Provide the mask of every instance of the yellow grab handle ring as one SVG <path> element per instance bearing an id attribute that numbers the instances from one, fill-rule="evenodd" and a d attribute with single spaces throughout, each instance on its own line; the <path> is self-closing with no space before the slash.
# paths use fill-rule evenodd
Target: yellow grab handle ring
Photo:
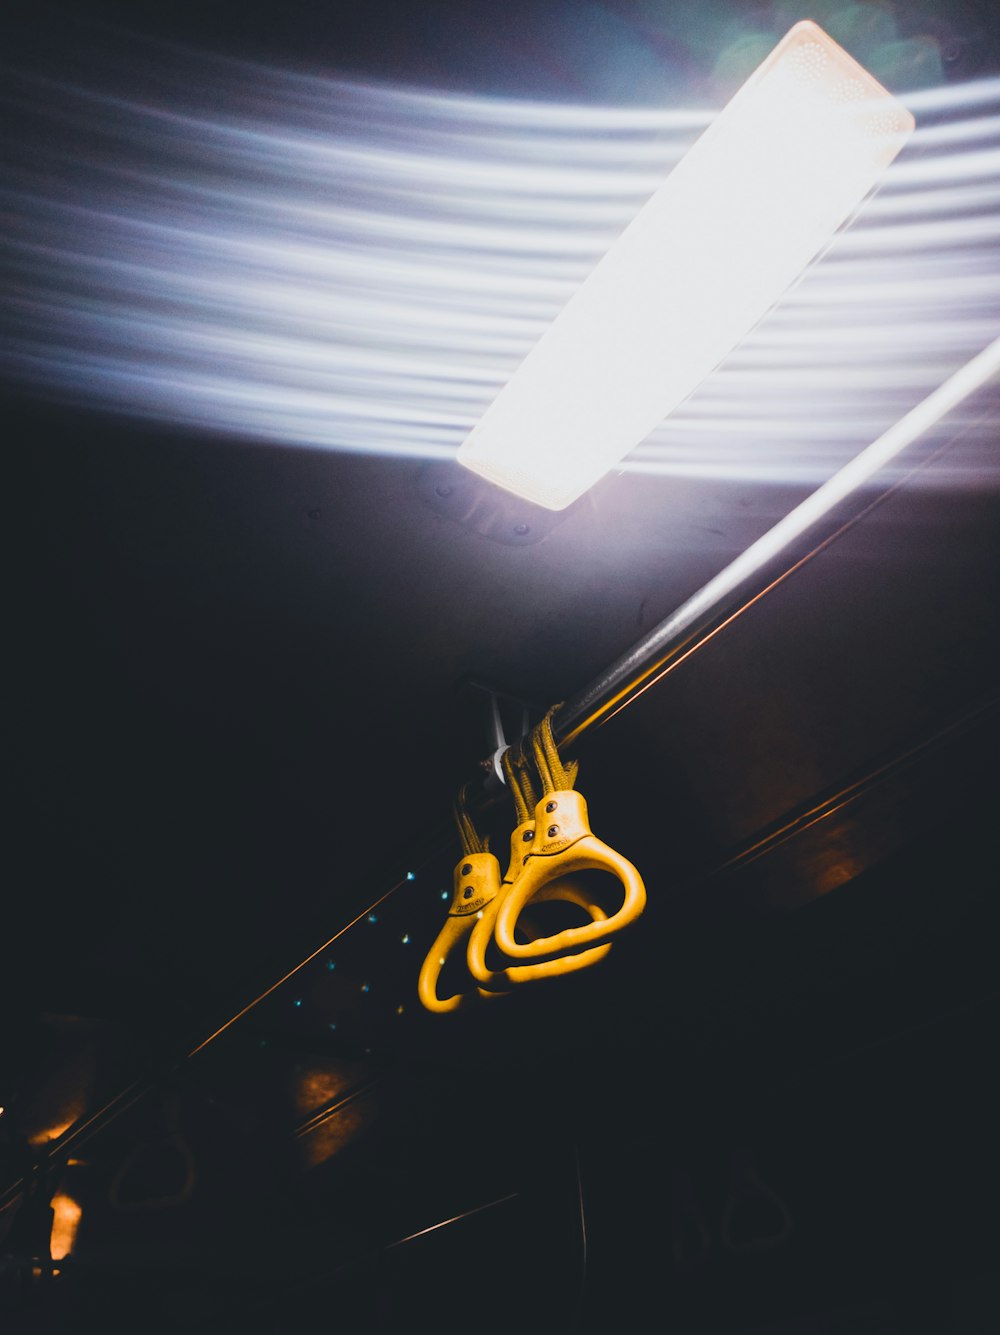
<path id="1" fill-rule="evenodd" d="M 437 996 L 437 983 L 443 967 L 448 957 L 467 936 L 476 920 L 449 915 L 423 962 L 418 979 L 418 996 L 425 1008 L 435 1013 L 445 1013 L 455 1010 L 469 999 L 469 994 L 459 993 L 443 1000 Z"/>
<path id="2" fill-rule="evenodd" d="M 477 915 L 496 900 L 500 887 L 500 868 L 496 857 L 488 852 L 467 854 L 456 866 L 454 873 L 454 892 L 448 916 L 423 962 L 418 979 L 418 996 L 425 1008 L 438 1014 L 455 1010 L 476 994 L 462 993 L 443 999 L 438 996 L 437 985 L 442 970 L 449 956 L 463 944 L 478 921 Z M 493 994 L 479 990 L 479 995 L 488 996 Z"/>
<path id="3" fill-rule="evenodd" d="M 467 949 L 467 962 L 470 973 L 483 987 L 494 988 L 569 973 L 595 964 L 611 950 L 611 943 L 602 944 L 588 950 L 532 964 L 512 965 L 492 972 L 485 963 L 485 952 L 493 934 L 498 910 L 505 897 L 501 895 L 482 911 L 482 916 L 473 925 Z M 587 899 L 576 886 L 555 883 L 541 889 L 534 897 L 532 903 L 547 900 L 561 900 L 579 905 L 590 914 L 594 922 L 602 923 L 606 916 L 601 908 Z"/>
<path id="4" fill-rule="evenodd" d="M 643 880 L 634 865 L 598 838 L 590 830 L 585 798 L 575 790 L 558 790 L 545 796 L 535 808 L 535 837 L 530 843 L 531 851 L 522 855 L 522 869 L 495 909 L 494 939 L 502 952 L 512 958 L 540 961 L 602 943 L 636 919 L 645 909 L 646 895 Z M 519 916 L 526 905 L 554 880 L 588 870 L 608 871 L 623 885 L 623 903 L 614 914 L 524 944 L 515 940 L 514 932 Z"/>
<path id="5" fill-rule="evenodd" d="M 485 958 L 487 948 L 493 936 L 498 910 L 521 873 L 523 849 L 530 846 L 534 836 L 534 821 L 526 821 L 516 828 L 511 837 L 511 857 L 509 871 L 501 885 L 499 895 L 481 911 L 473 925 L 467 949 L 467 965 L 472 976 L 486 988 L 501 988 L 512 983 L 521 983 L 540 978 L 556 976 L 594 965 L 609 952 L 610 944 L 561 958 L 534 964 L 509 966 L 495 971 L 488 968 Z M 587 912 L 593 921 L 603 921 L 606 917 L 602 908 L 588 899 L 578 886 L 568 881 L 557 878 L 541 888 L 531 897 L 534 903 L 557 900 L 576 904 Z"/>

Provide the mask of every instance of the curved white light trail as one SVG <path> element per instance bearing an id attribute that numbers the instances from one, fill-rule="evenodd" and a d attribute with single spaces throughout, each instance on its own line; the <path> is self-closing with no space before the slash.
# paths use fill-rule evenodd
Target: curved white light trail
<path id="1" fill-rule="evenodd" d="M 149 103 L 30 78 L 8 79 L 4 97 L 27 130 L 0 192 L 7 221 L 0 373 L 46 396 L 264 441 L 426 458 L 450 456 L 594 263 L 710 120 L 712 112 L 584 107 L 448 96 L 308 77 L 221 61 L 200 62 L 197 95 L 171 88 Z M 858 219 L 717 372 L 631 456 L 625 467 L 644 471 L 822 481 L 1000 333 L 1000 79 L 909 94 L 918 132 Z"/>

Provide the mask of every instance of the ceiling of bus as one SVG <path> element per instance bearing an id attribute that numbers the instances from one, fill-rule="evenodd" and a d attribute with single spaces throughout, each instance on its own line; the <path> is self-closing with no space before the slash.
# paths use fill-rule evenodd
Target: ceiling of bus
<path id="1" fill-rule="evenodd" d="M 115 1024 L 134 1040 L 197 1035 L 285 972 L 385 890 L 448 824 L 451 796 L 491 748 L 485 683 L 540 707 L 571 696 L 998 333 L 997 48 L 980 5 L 811 7 L 925 119 L 901 178 L 752 340 L 668 429 L 532 544 L 505 545 L 428 505 L 420 470 L 457 444 L 463 424 L 555 300 L 544 269 L 567 284 L 676 151 L 795 17 L 786 5 L 376 4 L 354 7 L 139 6 L 37 7 L 10 20 L 14 251 L 4 268 L 14 298 L 4 370 L 8 625 L 7 727 L 14 857 L 4 928 L 9 1070 L 27 1072 L 38 1013 Z M 935 779 L 896 780 L 903 795 L 865 821 L 835 820 L 763 890 L 776 906 L 816 897 L 875 865 L 988 779 L 982 739 L 996 690 L 999 471 L 989 418 L 961 436 L 845 537 L 597 736 L 580 781 L 613 832 L 645 854 L 664 903 L 676 907 L 702 874 L 912 754 Z M 316 145 L 342 152 L 318 195 L 338 213 L 327 248 L 341 268 L 314 276 L 324 302 L 363 296 L 357 349 L 343 335 L 316 362 L 324 326 L 304 276 L 317 251 Z M 452 265 L 479 268 L 469 290 L 494 305 L 445 321 L 432 296 Z M 559 158 L 593 176 L 576 217 L 538 177 L 537 161 L 558 180 Z M 280 367 L 262 382 L 260 339 Z M 616 160 L 623 142 L 635 145 L 639 166 Z"/>

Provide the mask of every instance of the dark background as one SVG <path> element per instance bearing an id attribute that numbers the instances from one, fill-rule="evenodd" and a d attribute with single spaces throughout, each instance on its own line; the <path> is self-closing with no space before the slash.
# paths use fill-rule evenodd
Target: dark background
<path id="1" fill-rule="evenodd" d="M 418 962 L 437 929 L 457 849 L 448 816 L 453 793 L 491 749 L 483 680 L 540 708 L 571 696 L 797 502 L 808 486 L 612 475 L 539 545 L 504 547 L 435 513 L 420 496 L 420 461 L 311 451 L 214 436 L 58 403 L 7 376 L 4 407 L 8 781 L 0 1065 L 3 1182 L 72 1192 L 84 1210 L 76 1254 L 52 1284 L 30 1283 L 17 1268 L 45 1231 L 8 1196 L 2 1295 L 12 1330 L 340 1329 L 805 1332 L 994 1331 L 1000 1311 L 996 1063 L 997 468 L 956 489 L 934 471 L 993 458 L 996 396 L 980 395 L 973 429 L 943 433 L 943 455 L 578 749 L 595 829 L 643 870 L 650 907 L 601 968 L 450 1017 L 423 1015 L 414 996 Z M 136 49 L 129 32 L 280 66 L 472 93 L 655 105 L 665 69 L 676 101 L 718 94 L 713 42 L 726 23 L 782 32 L 781 6 L 499 5 L 234 6 L 14 6 L 5 22 L 5 63 L 70 79 Z M 972 5 L 896 7 L 902 30 L 936 34 L 945 82 L 994 73 L 1000 61 L 989 10 Z M 205 1038 L 361 914 L 359 923 L 195 1056 Z M 82 1121 L 125 1088 L 137 1096 L 115 1120 L 74 1139 Z M 486 815 L 502 848 L 505 810 Z"/>

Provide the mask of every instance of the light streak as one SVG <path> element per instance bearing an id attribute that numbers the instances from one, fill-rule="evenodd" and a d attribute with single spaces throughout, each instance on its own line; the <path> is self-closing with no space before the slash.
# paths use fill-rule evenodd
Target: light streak
<path id="1" fill-rule="evenodd" d="M 18 128 L 0 195 L 5 217 L 0 376 L 42 397 L 264 442 L 410 458 L 448 458 L 605 249 L 712 118 L 713 109 L 576 106 L 407 91 L 191 56 L 193 77 L 162 88 L 149 102 L 24 75 L 6 76 L 0 100 Z M 625 469 L 667 475 L 821 482 L 985 345 L 1000 326 L 1000 79 L 905 95 L 921 127 L 863 214 L 729 359 L 625 462 Z"/>

